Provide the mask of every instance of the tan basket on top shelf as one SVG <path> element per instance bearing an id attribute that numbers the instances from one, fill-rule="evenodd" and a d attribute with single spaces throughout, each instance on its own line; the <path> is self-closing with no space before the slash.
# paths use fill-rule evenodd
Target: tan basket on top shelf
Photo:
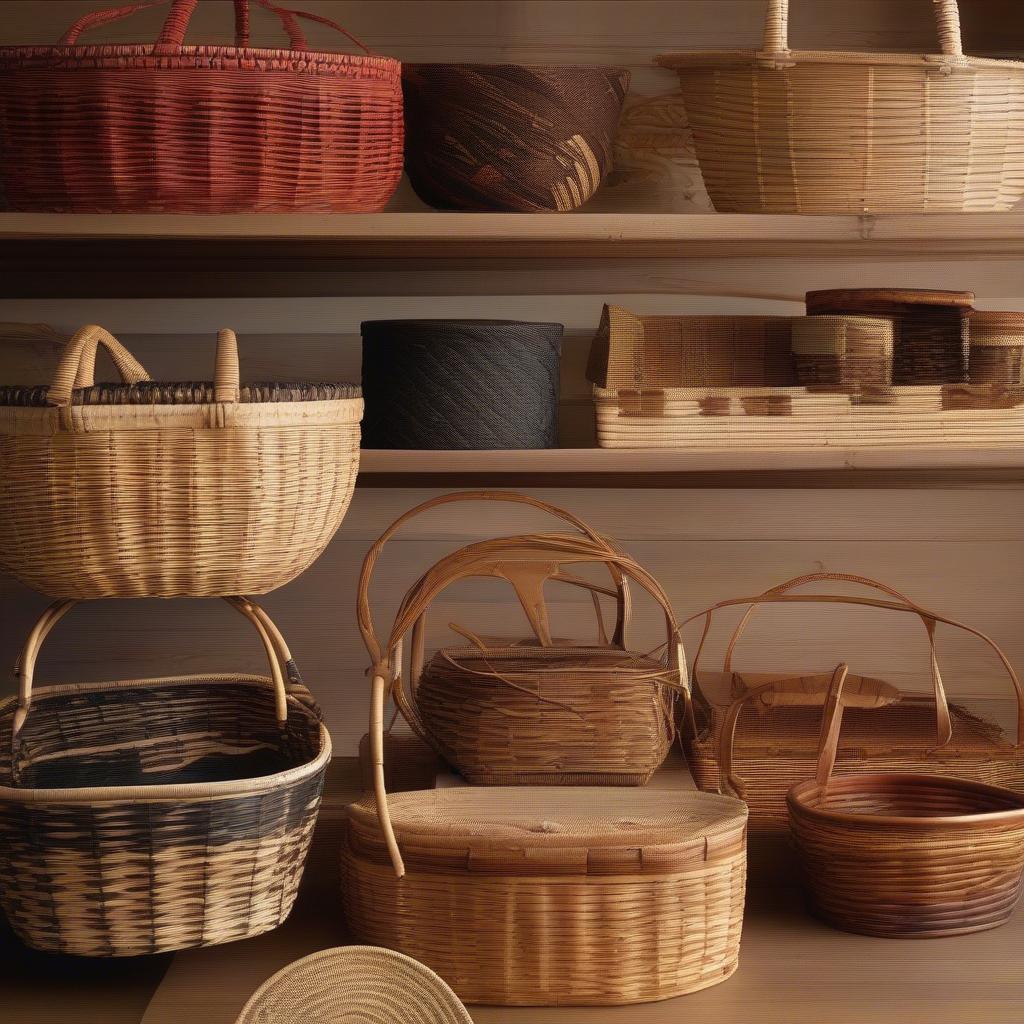
<path id="1" fill-rule="evenodd" d="M 843 772 L 914 771 L 984 782 L 1024 792 L 1024 754 L 996 723 L 975 712 L 975 702 L 947 703 L 934 647 L 934 624 L 945 623 L 980 638 L 991 647 L 1009 676 L 1017 698 L 1017 730 L 1024 721 L 1024 692 L 1004 653 L 985 634 L 920 607 L 891 588 L 860 576 L 826 572 L 797 577 L 756 596 L 726 600 L 688 620 L 704 618 L 704 631 L 692 667 L 696 727 L 685 734 L 689 765 L 701 788 L 741 791 L 749 806 L 751 834 L 780 835 L 788 830 L 785 797 L 790 787 L 814 774 L 821 711 L 831 675 L 737 670 L 733 664 L 735 649 L 751 616 L 761 605 L 817 603 L 874 607 L 915 615 L 923 622 L 932 654 L 933 685 L 939 700 L 937 713 L 929 695 L 905 692 L 879 679 L 851 676 L 847 684 L 847 730 L 837 758 Z M 720 672 L 700 670 L 700 657 L 712 627 L 715 613 L 731 606 L 746 610 L 729 638 Z M 799 586 L 826 581 L 849 582 L 882 591 L 883 599 L 829 594 L 792 594 Z"/>
<path id="2" fill-rule="evenodd" d="M 359 426 L 363 404 L 357 387 L 341 384 L 240 384 L 237 343 L 233 330 L 218 334 L 215 382 L 156 383 L 108 331 L 87 325 L 68 342 L 50 387 L 0 387 L 0 568 L 49 596 L 70 598 L 212 596 L 265 593 L 295 578 L 320 554 L 339 527 L 352 497 L 359 459 Z M 93 385 L 98 345 L 110 354 L 125 383 Z"/>
<path id="3" fill-rule="evenodd" d="M 997 312 L 972 310 L 968 318 L 968 328 L 970 340 L 969 371 L 972 384 L 1002 384 L 1014 386 L 1024 385 L 1024 312 Z"/>
<path id="4" fill-rule="evenodd" d="M 541 534 L 498 538 L 468 545 L 438 561 L 407 591 L 381 657 L 391 665 L 392 697 L 409 725 L 472 783 L 491 785 L 636 785 L 644 783 L 666 758 L 675 736 L 673 707 L 676 694 L 687 693 L 681 648 L 675 639 L 676 623 L 667 596 L 652 576 L 571 513 L 523 495 L 498 492 L 470 492 L 431 499 L 398 518 L 371 548 L 359 583 L 359 619 L 369 647 L 378 650 L 369 605 L 369 586 L 378 556 L 391 537 L 413 517 L 452 502 L 487 500 L 513 502 L 538 508 L 573 525 L 577 535 Z M 460 580 L 488 577 L 510 584 L 535 635 L 527 640 L 480 637 L 453 623 L 451 628 L 470 641 L 467 645 L 441 647 L 428 661 L 425 656 L 426 617 L 444 591 Z M 550 582 L 581 588 L 592 597 L 598 621 L 595 643 L 575 643 L 552 637 L 544 590 Z M 631 605 L 630 581 L 648 591 L 662 608 L 667 636 L 663 657 L 630 652 L 625 643 Z M 615 600 L 616 622 L 611 639 L 607 638 L 599 604 L 602 596 Z M 586 565 L 602 565 L 610 575 L 610 585 L 596 584 L 575 573 Z M 405 636 L 411 636 L 408 677 L 400 664 Z"/>
<path id="5" fill-rule="evenodd" d="M 660 56 L 657 62 L 677 71 L 703 175 L 714 206 L 719 212 L 841 214 L 1010 210 L 1024 195 L 1024 63 L 968 57 L 963 54 L 958 6 L 955 0 L 934 0 L 941 53 L 936 55 L 806 51 L 788 48 L 789 0 L 768 0 L 763 45 L 761 51 L 693 52 Z"/>

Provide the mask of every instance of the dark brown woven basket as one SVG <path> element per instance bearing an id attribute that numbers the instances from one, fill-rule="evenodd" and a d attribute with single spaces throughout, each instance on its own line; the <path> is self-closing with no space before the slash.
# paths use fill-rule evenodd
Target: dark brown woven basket
<path id="1" fill-rule="evenodd" d="M 417 195 L 434 208 L 456 210 L 542 212 L 575 210 L 593 196 L 611 169 L 614 136 L 631 75 L 621 68 L 574 66 L 549 67 L 473 64 L 406 64 L 403 69 L 407 132 L 406 170 Z"/>

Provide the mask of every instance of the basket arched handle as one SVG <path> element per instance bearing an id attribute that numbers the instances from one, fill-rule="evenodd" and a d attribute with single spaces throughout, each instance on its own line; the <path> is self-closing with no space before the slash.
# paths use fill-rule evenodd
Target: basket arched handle
<path id="1" fill-rule="evenodd" d="M 86 325 L 79 329 L 68 342 L 62 353 L 47 393 L 48 405 L 59 407 L 70 407 L 73 389 L 90 387 L 94 384 L 95 362 L 98 347 L 102 346 L 108 353 L 123 381 L 128 385 L 151 380 L 147 371 L 123 345 L 107 330 L 97 325 Z"/>
<path id="2" fill-rule="evenodd" d="M 833 674 L 825 701 L 819 741 L 818 759 L 816 769 L 816 782 L 825 790 L 831 779 L 838 753 L 839 741 L 844 709 L 843 692 L 848 673 L 848 667 L 845 663 L 837 666 Z"/>
<path id="3" fill-rule="evenodd" d="M 215 358 L 214 397 L 216 403 L 237 404 L 240 400 L 240 370 L 237 337 L 234 331 L 228 328 L 224 328 L 219 331 Z"/>
<path id="4" fill-rule="evenodd" d="M 763 57 L 770 58 L 788 57 L 790 53 L 788 33 L 790 0 L 768 0 L 763 42 Z M 936 21 L 941 54 L 961 61 L 964 57 L 962 41 L 961 22 L 957 0 L 932 0 Z"/>

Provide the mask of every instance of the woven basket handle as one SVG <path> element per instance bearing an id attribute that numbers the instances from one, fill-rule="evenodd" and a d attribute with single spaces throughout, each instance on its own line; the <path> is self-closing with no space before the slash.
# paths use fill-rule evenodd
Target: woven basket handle
<path id="1" fill-rule="evenodd" d="M 848 673 L 848 666 L 840 663 L 834 671 L 825 702 L 819 741 L 818 760 L 816 770 L 816 782 L 825 790 L 831 779 L 838 753 L 839 741 L 844 709 L 843 692 Z"/>
<path id="2" fill-rule="evenodd" d="M 763 42 L 763 57 L 787 57 L 790 53 L 788 36 L 790 0 L 768 0 Z M 959 9 L 957 0 L 932 0 L 936 18 L 941 54 L 956 59 L 964 59 Z"/>
<path id="3" fill-rule="evenodd" d="M 102 346 L 108 353 L 123 381 L 128 384 L 132 384 L 150 380 L 148 372 L 109 331 L 97 325 L 86 325 L 77 331 L 64 348 L 47 394 L 47 401 L 50 406 L 70 407 L 73 388 L 88 388 L 94 384 L 95 362 L 98 347 Z"/>
<path id="4" fill-rule="evenodd" d="M 286 675 L 291 685 L 301 685 L 301 677 L 282 636 L 265 612 L 247 599 L 239 597 L 224 597 L 225 601 L 243 615 L 255 628 L 262 642 L 269 666 L 275 697 L 275 712 L 278 722 L 283 725 L 287 720 L 288 686 L 285 682 Z M 15 668 L 19 683 L 18 702 L 12 724 L 12 771 L 16 768 L 19 737 L 31 708 L 35 668 L 41 647 L 53 629 L 68 612 L 78 604 L 77 600 L 64 599 L 55 602 L 44 611 L 30 633 Z"/>

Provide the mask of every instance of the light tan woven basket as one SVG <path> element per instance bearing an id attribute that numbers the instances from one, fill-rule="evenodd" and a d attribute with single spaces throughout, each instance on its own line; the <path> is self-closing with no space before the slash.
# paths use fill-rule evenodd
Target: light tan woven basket
<path id="1" fill-rule="evenodd" d="M 1024 63 L 965 57 L 956 0 L 933 0 L 942 52 L 937 55 L 803 51 L 791 51 L 788 44 L 789 0 L 768 0 L 764 41 L 761 51 L 697 52 L 660 56 L 658 62 L 678 73 L 704 179 L 715 208 L 720 212 L 840 214 L 907 212 L 1004 211 L 1024 197 Z"/>
<path id="2" fill-rule="evenodd" d="M 19 665 L 20 695 L 0 703 L 0 749 L 11 753 L 0 765 L 0 902 L 14 931 L 32 948 L 94 957 L 133 956 L 234 941 L 266 932 L 284 922 L 294 902 L 318 811 L 324 775 L 331 756 L 330 737 L 278 631 L 263 611 L 243 598 L 227 599 L 254 625 L 269 659 L 270 676 L 204 675 L 33 688 L 35 665 L 42 643 L 76 601 L 58 601 L 44 613 L 29 636 Z"/>
<path id="3" fill-rule="evenodd" d="M 267 980 L 250 999 L 237 1019 L 236 1024 L 407 1024 L 473 1024 L 468 1012 L 446 983 L 426 966 L 400 953 L 374 946 L 348 946 L 318 952 L 291 963 Z"/>
<path id="4" fill-rule="evenodd" d="M 889 587 L 863 577 L 839 573 L 817 573 L 795 578 L 759 595 L 724 601 L 686 621 L 705 620 L 692 671 L 696 725 L 684 732 L 690 769 L 701 788 L 740 792 L 749 805 L 751 835 L 783 835 L 789 829 L 784 797 L 792 785 L 813 775 L 817 752 L 821 710 L 831 676 L 739 670 L 733 664 L 736 648 L 752 615 L 763 605 L 815 603 L 875 607 L 920 617 L 926 628 L 938 713 L 929 694 L 903 692 L 882 680 L 852 675 L 847 684 L 847 732 L 837 755 L 843 771 L 852 774 L 905 771 L 976 780 L 1024 792 L 1024 753 L 995 722 L 984 717 L 991 702 L 947 702 L 934 646 L 934 625 L 941 622 L 979 637 L 994 651 L 1011 682 L 1016 696 L 1018 732 L 1024 722 L 1024 693 L 1012 666 L 995 642 L 977 630 L 928 611 Z M 728 640 L 721 672 L 700 670 L 700 658 L 712 630 L 715 613 L 732 606 L 746 609 Z M 834 594 L 797 594 L 791 592 L 808 584 L 835 581 L 865 586 L 882 592 L 882 599 Z"/>
<path id="5" fill-rule="evenodd" d="M 972 384 L 1001 384 L 1013 386 L 1024 385 L 1024 312 L 997 312 L 972 310 L 968 318 L 968 329 L 970 338 L 969 371 Z"/>
<path id="6" fill-rule="evenodd" d="M 674 615 L 664 590 L 650 574 L 572 514 L 536 499 L 504 492 L 468 492 L 430 499 L 402 516 L 386 530 L 367 555 L 359 583 L 359 621 L 371 658 L 387 675 L 394 701 L 409 725 L 472 783 L 489 785 L 540 784 L 641 785 L 666 758 L 674 738 L 674 694 L 686 694 L 686 673 Z M 374 568 L 385 545 L 411 519 L 439 506 L 466 501 L 512 502 L 537 508 L 570 523 L 580 532 L 576 535 L 542 534 L 499 538 L 466 546 L 438 561 L 407 591 L 386 644 L 377 640 L 368 597 Z M 443 647 L 425 661 L 425 621 L 435 601 L 455 582 L 478 577 L 498 578 L 512 586 L 535 636 L 525 641 L 479 637 L 459 625 L 450 627 L 471 641 L 469 646 Z M 582 588 L 592 596 L 598 621 L 597 643 L 579 644 L 553 638 L 544 589 L 551 582 Z M 625 645 L 630 606 L 629 582 L 637 584 L 654 598 L 664 615 L 667 636 L 663 657 L 631 653 Z M 605 567 L 613 585 L 601 586 L 574 572 L 590 563 Z M 616 626 L 609 641 L 601 617 L 600 597 L 615 600 Z M 403 671 L 402 651 L 404 639 L 411 634 L 409 675 Z"/>
<path id="7" fill-rule="evenodd" d="M 362 400 L 357 389 L 347 385 L 239 385 L 237 341 L 232 330 L 220 331 L 214 384 L 153 384 L 142 366 L 102 327 L 83 327 L 68 343 L 50 388 L 5 388 L 0 395 L 0 568 L 49 596 L 66 598 L 210 596 L 265 593 L 295 578 L 319 555 L 339 527 L 351 499 L 358 466 Z M 97 346 L 106 348 L 126 384 L 92 387 Z"/>
<path id="8" fill-rule="evenodd" d="M 980 783 L 926 775 L 902 773 L 833 777 L 843 714 L 843 689 L 848 667 L 843 664 L 832 675 L 822 727 L 816 778 L 794 786 L 787 799 L 796 846 L 817 912 L 836 927 L 863 934 L 903 938 L 928 938 L 969 933 L 997 927 L 1008 920 L 1020 898 L 1024 868 L 1024 796 Z"/>

